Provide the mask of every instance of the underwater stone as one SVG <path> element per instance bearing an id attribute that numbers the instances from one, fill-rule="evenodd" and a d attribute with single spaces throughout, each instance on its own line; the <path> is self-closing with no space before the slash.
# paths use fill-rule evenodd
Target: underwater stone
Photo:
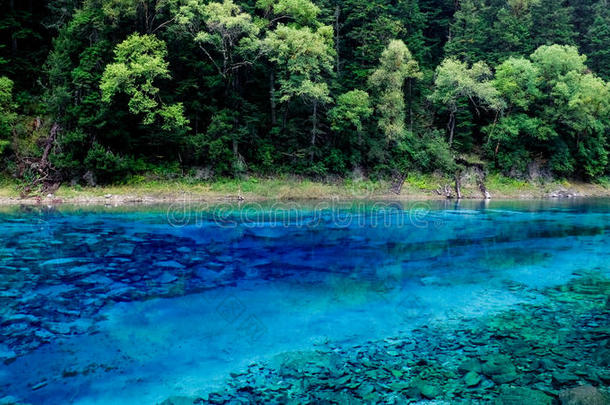
<path id="1" fill-rule="evenodd" d="M 203 403 L 204 402 L 200 399 L 191 397 L 179 396 L 173 396 L 160 403 L 159 405 L 191 405 Z"/>
<path id="2" fill-rule="evenodd" d="M 498 375 L 509 375 L 517 373 L 515 367 L 508 356 L 502 355 L 490 355 L 492 356 L 487 356 L 486 361 L 482 366 L 482 373 L 490 377 Z"/>
<path id="3" fill-rule="evenodd" d="M 504 374 L 498 374 L 491 376 L 491 378 L 495 383 L 499 384 L 503 384 L 511 382 L 514 382 L 519 377 L 518 374 L 514 373 L 508 373 Z"/>
<path id="4" fill-rule="evenodd" d="M 580 379 L 577 376 L 568 372 L 556 372 L 552 374 L 553 384 L 557 386 L 561 386 L 565 385 L 572 384 L 578 381 Z"/>
<path id="5" fill-rule="evenodd" d="M 105 276 L 101 275 L 94 274 L 94 275 L 89 276 L 86 278 L 81 280 L 81 282 L 89 284 L 106 285 L 112 284 L 113 280 Z"/>
<path id="6" fill-rule="evenodd" d="M 473 371 L 479 373 L 482 371 L 481 364 L 479 360 L 477 359 L 472 359 L 470 358 L 460 364 L 458 368 L 458 371 L 464 374 L 469 373 L 467 372 Z"/>
<path id="7" fill-rule="evenodd" d="M 507 385 L 501 387 L 500 394 L 494 403 L 497 405 L 552 405 L 552 398 L 542 392 L 528 388 L 505 386 Z"/>
<path id="8" fill-rule="evenodd" d="M 601 392 L 599 389 L 589 385 L 587 385 L 561 391 L 558 395 L 562 405 L 610 405 L 610 396 Z"/>
<path id="9" fill-rule="evenodd" d="M 0 399 L 0 405 L 16 405 L 20 402 L 15 397 L 11 396 L 6 396 L 1 398 Z"/>
<path id="10" fill-rule="evenodd" d="M 610 384 L 610 371 L 600 371 L 598 374 L 599 380 L 606 384 Z"/>
<path id="11" fill-rule="evenodd" d="M 156 281 L 162 284 L 165 284 L 173 282 L 177 280 L 179 278 L 178 277 L 168 272 L 164 272 L 163 274 L 156 279 Z"/>
<path id="12" fill-rule="evenodd" d="M 467 386 L 469 387 L 473 387 L 479 384 L 481 380 L 481 376 L 476 372 L 474 371 L 470 371 L 465 375 L 464 380 Z"/>
<path id="13" fill-rule="evenodd" d="M 161 267 L 179 269 L 183 269 L 185 266 L 178 262 L 173 260 L 171 261 L 161 261 L 156 263 L 157 266 Z"/>
<path id="14" fill-rule="evenodd" d="M 420 393 L 422 397 L 429 399 L 433 399 L 439 396 L 441 393 L 440 387 L 418 378 L 413 380 L 411 385 Z"/>
<path id="15" fill-rule="evenodd" d="M 4 362 L 6 364 L 10 363 L 16 359 L 16 353 L 7 346 L 8 345 L 1 344 L 0 347 L 0 361 Z"/>
<path id="16" fill-rule="evenodd" d="M 44 267 L 53 265 L 62 265 L 74 263 L 79 263 L 86 262 L 89 260 L 85 258 L 74 257 L 72 258 L 61 258 L 48 260 L 40 264 L 40 267 Z"/>

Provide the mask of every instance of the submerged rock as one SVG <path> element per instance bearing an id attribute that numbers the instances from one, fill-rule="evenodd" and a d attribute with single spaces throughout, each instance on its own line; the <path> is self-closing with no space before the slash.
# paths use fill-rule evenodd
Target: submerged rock
<path id="1" fill-rule="evenodd" d="M 185 266 L 178 262 L 173 260 L 169 261 L 161 261 L 156 263 L 157 266 L 160 267 L 170 268 L 177 269 L 181 269 L 185 268 Z"/>
<path id="2" fill-rule="evenodd" d="M 495 404 L 498 405 L 551 405 L 553 401 L 551 397 L 540 391 L 522 387 L 502 386 L 499 397 L 496 399 Z"/>
<path id="3" fill-rule="evenodd" d="M 562 371 L 560 372 L 556 372 L 552 374 L 553 384 L 558 388 L 567 385 L 572 385 L 578 381 L 579 377 L 573 374 L 566 371 Z"/>
<path id="4" fill-rule="evenodd" d="M 561 391 L 558 395 L 562 405 L 610 405 L 610 396 L 602 392 L 597 388 L 587 385 Z"/>
<path id="5" fill-rule="evenodd" d="M 4 344 L 0 344 L 0 362 L 2 362 L 6 364 L 11 362 L 15 360 L 16 358 L 16 353 L 12 350 L 6 345 Z"/>
<path id="6" fill-rule="evenodd" d="M 193 405 L 202 404 L 203 400 L 200 398 L 189 397 L 183 396 L 175 396 L 168 398 L 159 404 L 160 405 Z"/>
<path id="7" fill-rule="evenodd" d="M 465 375 L 464 380 L 466 386 L 471 387 L 477 386 L 481 381 L 481 377 L 478 373 L 474 371 L 470 371 Z"/>
<path id="8" fill-rule="evenodd" d="M 0 398 L 0 405 L 16 405 L 20 404 L 20 403 L 16 397 L 12 396 L 6 396 Z"/>
<path id="9" fill-rule="evenodd" d="M 156 281 L 162 284 L 172 283 L 178 279 L 178 277 L 168 272 L 164 272 L 163 274 L 156 279 Z"/>

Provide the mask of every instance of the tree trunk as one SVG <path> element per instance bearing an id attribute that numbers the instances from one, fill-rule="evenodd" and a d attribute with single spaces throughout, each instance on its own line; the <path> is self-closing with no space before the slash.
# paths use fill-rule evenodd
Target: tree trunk
<path id="1" fill-rule="evenodd" d="M 409 103 L 409 129 L 412 134 L 413 131 L 413 121 L 412 102 L 412 79 L 408 79 L 408 83 Z"/>
<path id="2" fill-rule="evenodd" d="M 284 132 L 286 130 L 288 114 L 289 112 L 288 103 L 285 103 L 284 105 L 282 119 L 282 132 Z"/>
<path id="3" fill-rule="evenodd" d="M 236 162 L 239 158 L 238 143 L 237 139 L 234 138 L 232 141 L 232 148 L 234 156 L 234 157 L 236 160 Z"/>
<path id="4" fill-rule="evenodd" d="M 275 78 L 274 73 L 275 72 L 271 71 L 270 76 L 270 95 L 271 117 L 271 121 L 273 126 L 275 126 L 277 122 L 276 115 L 276 111 L 275 90 Z"/>
<path id="5" fill-rule="evenodd" d="M 335 44 L 336 60 L 336 70 L 338 77 L 340 74 L 340 54 L 339 50 L 340 38 L 340 25 L 339 21 L 340 17 L 340 7 L 338 3 L 335 8 L 334 17 Z"/>
<path id="6" fill-rule="evenodd" d="M 17 52 L 18 48 L 18 42 L 16 36 L 15 38 L 15 33 L 12 29 L 10 33 L 11 37 L 11 53 L 14 57 Z M 14 17 L 15 14 L 15 2 L 14 0 L 10 0 L 10 10 Z"/>
<path id="7" fill-rule="evenodd" d="M 314 151 L 316 139 L 317 129 L 317 110 L 318 102 L 314 100 L 313 104 L 312 125 L 311 138 L 311 142 L 310 161 L 312 164 L 314 156 Z"/>
<path id="8" fill-rule="evenodd" d="M 455 184 L 456 196 L 458 200 L 462 198 L 461 189 L 461 180 L 460 178 L 461 174 L 458 170 L 455 175 Z"/>
<path id="9" fill-rule="evenodd" d="M 455 128 L 455 113 L 453 112 L 451 112 L 448 124 L 449 134 L 449 147 L 451 147 L 453 141 Z"/>

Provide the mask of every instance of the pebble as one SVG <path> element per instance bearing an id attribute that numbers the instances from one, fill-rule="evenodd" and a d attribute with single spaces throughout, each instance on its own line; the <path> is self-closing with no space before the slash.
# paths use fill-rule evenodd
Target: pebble
<path id="1" fill-rule="evenodd" d="M 157 266 L 160 267 L 171 268 L 178 269 L 182 269 L 186 267 L 179 262 L 171 260 L 173 261 L 161 261 L 156 263 Z"/>
<path id="2" fill-rule="evenodd" d="M 168 272 L 164 272 L 161 276 L 156 279 L 159 283 L 164 284 L 170 283 L 175 281 L 179 278 L 178 277 Z"/>

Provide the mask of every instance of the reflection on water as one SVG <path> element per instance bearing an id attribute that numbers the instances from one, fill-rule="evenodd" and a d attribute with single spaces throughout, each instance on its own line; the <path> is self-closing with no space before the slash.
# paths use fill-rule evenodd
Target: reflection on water
<path id="1" fill-rule="evenodd" d="M 183 396 L 221 402 L 282 403 L 287 394 L 298 402 L 383 402 L 431 399 L 485 401 L 495 398 L 537 398 L 539 404 L 577 385 L 607 386 L 610 341 L 607 297 L 610 256 L 610 200 L 572 200 L 568 201 L 363 203 L 344 202 L 222 205 L 206 207 L 195 204 L 142 208 L 5 209 L 0 215 L 0 402 L 51 403 L 160 403 L 170 397 Z M 581 368 L 579 358 L 587 357 L 588 370 Z M 575 331 L 580 331 L 581 346 L 574 342 Z"/>

